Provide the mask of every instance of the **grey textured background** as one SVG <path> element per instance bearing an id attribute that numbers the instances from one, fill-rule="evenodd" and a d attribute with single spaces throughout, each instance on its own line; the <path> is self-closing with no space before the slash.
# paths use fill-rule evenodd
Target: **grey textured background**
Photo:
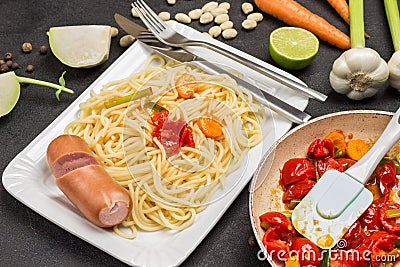
<path id="1" fill-rule="evenodd" d="M 105 64 L 89 69 L 72 69 L 61 64 L 50 52 L 45 56 L 40 56 L 37 49 L 41 45 L 48 45 L 47 30 L 53 26 L 88 24 L 103 24 L 117 26 L 113 18 L 115 11 L 130 17 L 130 1 L 46 0 L 28 0 L 24 1 L 2 0 L 0 4 L 0 57 L 7 52 L 12 52 L 16 61 L 23 67 L 31 63 L 37 68 L 32 74 L 26 73 L 23 68 L 15 72 L 20 75 L 56 82 L 63 70 L 67 70 L 66 78 L 67 86 L 76 90 L 76 95 L 63 94 L 59 103 L 47 88 L 30 85 L 22 88 L 20 99 L 15 109 L 7 116 L 0 118 L 0 174 L 2 174 L 8 163 L 62 112 L 68 106 L 117 58 L 126 50 L 118 46 L 118 40 L 123 34 L 121 29 L 118 37 L 112 40 L 110 58 Z M 48 221 L 16 200 L 0 185 L 0 260 L 2 266 L 124 266 L 121 262 Z M 245 189 L 223 216 L 221 220 L 200 245 L 183 264 L 183 266 L 267 266 L 268 264 L 257 259 L 258 248 L 249 246 L 248 239 L 252 234 L 248 210 L 248 191 Z M 357 109 L 374 109 L 395 111 L 400 103 L 400 93 L 391 88 L 384 90 L 373 98 L 357 102 L 352 101 L 332 91 L 328 78 L 332 63 L 343 52 L 321 40 L 320 50 L 314 62 L 304 70 L 291 72 L 312 87 L 317 89 L 329 96 L 326 102 L 322 103 L 311 100 L 306 111 L 314 117 L 337 111 Z M 240 10 L 242 1 L 230 0 L 231 6 L 230 15 L 240 33 L 236 39 L 225 42 L 274 65 L 268 51 L 268 36 L 272 30 L 285 24 L 266 14 L 264 19 L 254 31 L 243 31 L 239 25 L 245 16 Z M 383 1 L 373 0 L 365 0 L 365 29 L 372 36 L 365 44 L 378 51 L 384 59 L 388 60 L 393 52 L 393 48 L 384 12 Z M 314 1 L 298 0 L 303 4 L 332 23 L 345 32 L 349 32 L 348 27 L 325 0 Z M 169 6 L 165 0 L 147 0 L 156 11 L 166 10 L 174 14 L 200 7 L 208 1 L 200 0 L 177 0 L 176 6 Z M 25 55 L 19 50 L 22 42 L 31 42 L 35 48 L 31 54 Z M 209 26 L 202 26 L 196 21 L 189 25 L 201 31 L 207 30 Z"/>

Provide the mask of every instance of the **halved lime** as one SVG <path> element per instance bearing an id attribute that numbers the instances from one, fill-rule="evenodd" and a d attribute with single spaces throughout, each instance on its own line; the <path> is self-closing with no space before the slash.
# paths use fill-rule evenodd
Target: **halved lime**
<path id="1" fill-rule="evenodd" d="M 18 101 L 20 94 L 20 84 L 14 72 L 6 72 L 8 73 L 1 74 L 0 77 L 0 117 L 1 117 L 9 113 L 14 107 Z"/>
<path id="2" fill-rule="evenodd" d="M 108 59 L 111 40 L 111 27 L 103 25 L 81 25 L 77 26 L 52 27 L 48 32 L 50 47 L 53 53 L 62 63 L 71 67 L 80 68 L 87 68 L 102 64 Z"/>
<path id="3" fill-rule="evenodd" d="M 303 68 L 310 64 L 317 54 L 319 46 L 319 40 L 314 34 L 304 29 L 296 27 L 280 27 L 271 32 L 269 42 L 270 55 L 275 62 L 286 69 L 294 70 L 298 70 Z"/>

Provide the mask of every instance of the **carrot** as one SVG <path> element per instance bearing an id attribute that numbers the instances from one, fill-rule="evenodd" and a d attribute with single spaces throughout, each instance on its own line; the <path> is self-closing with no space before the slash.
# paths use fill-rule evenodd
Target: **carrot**
<path id="1" fill-rule="evenodd" d="M 369 149 L 369 148 L 368 144 L 364 141 L 359 139 L 352 139 L 347 143 L 347 147 L 346 150 L 347 154 L 350 158 L 355 160 L 359 160 L 366 154 Z"/>
<path id="2" fill-rule="evenodd" d="M 328 2 L 336 11 L 343 19 L 348 25 L 350 24 L 349 7 L 346 1 L 347 0 L 327 0 Z"/>
<path id="3" fill-rule="evenodd" d="M 255 4 L 263 11 L 279 19 L 292 26 L 303 28 L 312 32 L 320 38 L 325 41 L 342 49 L 349 49 L 351 46 L 349 37 L 331 24 L 321 17 L 313 13 L 295 1 L 293 0 L 255 0 Z"/>
<path id="4" fill-rule="evenodd" d="M 216 138 L 222 135 L 222 127 L 219 122 L 211 118 L 207 117 L 202 117 L 197 120 L 197 123 L 200 129 L 206 137 L 215 138 Z"/>
<path id="5" fill-rule="evenodd" d="M 336 11 L 343 19 L 349 26 L 350 24 L 349 6 L 346 1 L 346 0 L 327 0 L 328 2 Z M 367 38 L 371 37 L 366 33 L 364 33 L 365 37 Z"/>
<path id="6" fill-rule="evenodd" d="M 196 77 L 192 75 L 187 73 L 183 73 L 180 77 L 177 78 L 176 83 L 175 81 L 177 91 L 179 96 L 186 99 L 191 98 L 198 89 L 198 84 L 196 81 Z"/>
<path id="7" fill-rule="evenodd" d="M 331 132 L 324 138 L 332 141 L 334 145 L 334 157 L 336 158 L 345 157 L 346 155 L 346 149 L 347 145 L 345 140 L 346 138 L 342 130 L 335 130 Z"/>

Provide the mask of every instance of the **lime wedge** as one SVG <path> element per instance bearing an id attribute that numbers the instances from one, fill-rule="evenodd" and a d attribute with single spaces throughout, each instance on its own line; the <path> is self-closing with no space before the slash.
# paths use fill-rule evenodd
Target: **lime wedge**
<path id="1" fill-rule="evenodd" d="M 53 53 L 63 64 L 76 68 L 87 68 L 102 64 L 108 59 L 111 39 L 111 27 L 102 25 L 81 25 L 79 26 L 72 26 L 54 27 L 50 28 L 48 33 L 50 46 Z"/>
<path id="2" fill-rule="evenodd" d="M 20 94 L 20 84 L 14 72 L 6 72 L 8 73 L 1 74 L 0 77 L 0 117 L 1 117 L 9 113 L 14 107 L 18 101 Z"/>
<path id="3" fill-rule="evenodd" d="M 269 42 L 270 55 L 275 62 L 286 69 L 295 70 L 303 69 L 305 67 L 310 64 L 317 54 L 319 46 L 319 40 L 314 34 L 304 29 L 296 27 L 280 27 L 271 32 Z"/>

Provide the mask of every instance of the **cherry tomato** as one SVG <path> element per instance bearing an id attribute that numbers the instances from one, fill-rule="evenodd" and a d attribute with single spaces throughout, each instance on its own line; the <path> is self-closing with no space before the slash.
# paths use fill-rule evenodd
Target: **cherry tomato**
<path id="1" fill-rule="evenodd" d="M 294 235 L 295 231 L 291 221 L 284 215 L 282 213 L 278 212 L 270 211 L 272 212 L 267 212 L 263 214 L 259 217 L 262 228 L 266 229 L 270 227 L 271 226 L 277 226 L 290 232 Z"/>
<path id="2" fill-rule="evenodd" d="M 377 167 L 374 172 L 375 177 L 379 180 L 381 187 L 383 187 L 383 191 L 382 194 L 390 194 L 390 191 L 396 181 L 396 167 L 394 161 L 386 159 L 383 159 Z"/>
<path id="3" fill-rule="evenodd" d="M 276 258 L 280 260 L 288 258 L 291 244 L 293 237 L 294 232 L 280 226 L 275 225 L 268 228 L 263 237 L 263 244 L 266 248 L 271 257 Z"/>
<path id="4" fill-rule="evenodd" d="M 331 140 L 327 139 L 315 139 L 310 145 L 308 149 L 307 156 L 308 157 L 314 159 L 314 158 L 318 159 L 323 158 L 334 157 L 334 152 L 335 154 L 334 148 L 334 144 Z"/>
<path id="5" fill-rule="evenodd" d="M 380 199 L 375 199 L 372 203 L 359 219 L 360 222 L 362 227 L 369 231 L 371 231 L 382 230 L 382 226 L 379 215 L 379 211 L 382 206 L 383 206 L 384 202 Z"/>
<path id="6" fill-rule="evenodd" d="M 285 162 L 281 172 L 281 183 L 285 186 L 304 180 L 309 179 L 313 179 L 316 177 L 316 173 L 314 165 L 307 159 L 305 158 L 292 158 Z"/>
<path id="7" fill-rule="evenodd" d="M 400 238 L 399 237 L 395 235 L 391 235 L 387 234 L 387 235 L 381 237 L 373 243 L 371 251 L 371 262 L 373 267 L 387 266 L 386 265 L 387 262 L 389 266 L 393 264 L 393 260 L 389 260 L 389 255 L 396 247 L 394 240 L 400 240 Z"/>
<path id="8" fill-rule="evenodd" d="M 358 221 L 356 221 L 349 229 L 345 235 L 344 234 L 343 238 L 346 242 L 346 246 L 342 248 L 345 249 L 353 249 L 358 247 L 363 241 L 366 237 L 366 235 L 362 228 L 361 223 Z"/>
<path id="9" fill-rule="evenodd" d="M 317 162 L 317 170 L 319 175 L 322 176 L 327 170 L 331 170 L 333 169 L 343 172 L 344 170 L 343 166 L 336 161 L 335 159 L 331 158 L 325 158 L 323 159 L 318 159 Z"/>
<path id="10" fill-rule="evenodd" d="M 299 262 L 301 266 L 307 266 L 311 267 L 312 266 L 319 267 L 321 264 L 321 251 L 316 245 L 306 238 L 302 237 L 297 237 L 293 239 L 292 243 L 291 250 L 296 251 L 296 255 L 298 256 Z"/>
<path id="11" fill-rule="evenodd" d="M 296 199 L 302 199 L 313 187 L 316 183 L 314 180 L 307 179 L 296 183 L 289 186 L 285 192 L 283 196 L 283 202 L 286 203 Z"/>
<path id="12" fill-rule="evenodd" d="M 372 248 L 376 241 L 381 239 L 384 238 L 389 235 L 387 232 L 383 231 L 376 231 L 371 233 L 371 235 L 364 239 L 363 243 L 356 249 L 358 257 L 356 263 L 356 267 L 369 267 L 370 265 L 369 261 L 371 256 L 372 250 Z"/>
<path id="13" fill-rule="evenodd" d="M 166 109 L 165 109 L 161 111 L 153 111 L 150 116 L 150 118 L 154 126 L 162 126 L 167 119 L 169 115 L 169 111 Z"/>
<path id="14" fill-rule="evenodd" d="M 336 250 L 332 250 L 331 256 L 329 264 L 329 267 L 355 267 L 357 259 L 357 255 L 351 252 L 353 251 L 349 250 L 346 250 L 334 249 Z"/>
<path id="15" fill-rule="evenodd" d="M 386 229 L 389 233 L 396 234 L 400 234 L 400 219 L 399 217 L 395 218 L 387 218 L 387 211 L 391 209 L 400 209 L 400 204 L 399 204 L 393 203 L 395 204 L 385 204 L 380 210 L 380 220 L 385 230 Z"/>
<path id="16" fill-rule="evenodd" d="M 334 159 L 342 166 L 343 171 L 347 170 L 350 167 L 356 163 L 356 161 L 352 159 L 346 158 L 336 158 L 338 159 Z"/>

